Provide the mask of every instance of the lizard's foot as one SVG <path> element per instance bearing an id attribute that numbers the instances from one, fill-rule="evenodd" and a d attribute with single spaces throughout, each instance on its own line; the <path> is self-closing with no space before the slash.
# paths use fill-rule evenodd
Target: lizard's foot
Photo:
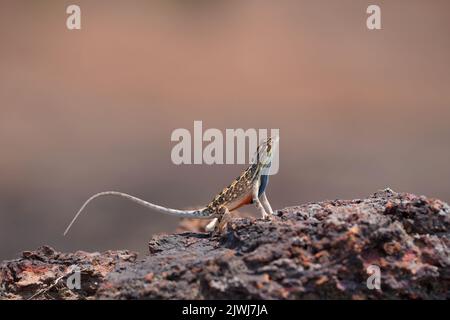
<path id="1" fill-rule="evenodd" d="M 223 234 L 227 224 L 227 222 L 222 222 L 224 223 L 217 223 L 215 227 L 211 232 L 211 235 L 214 236 L 219 236 Z"/>
<path id="2" fill-rule="evenodd" d="M 221 236 L 223 233 L 223 231 L 218 228 L 217 228 L 211 232 L 211 236 Z"/>
<path id="3" fill-rule="evenodd" d="M 228 222 L 231 218 L 231 214 L 227 208 L 226 207 L 222 207 L 220 210 L 221 216 L 218 218 L 216 218 L 217 222 L 215 225 L 214 234 L 222 234 Z"/>

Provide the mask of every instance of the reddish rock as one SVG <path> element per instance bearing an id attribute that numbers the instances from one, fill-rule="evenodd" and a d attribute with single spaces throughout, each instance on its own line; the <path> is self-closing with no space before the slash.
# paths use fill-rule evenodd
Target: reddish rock
<path id="1" fill-rule="evenodd" d="M 149 243 L 149 255 L 137 261 L 135 255 L 126 251 L 110 251 L 100 254 L 91 254 L 82 252 L 64 254 L 47 247 L 24 253 L 21 259 L 5 262 L 0 265 L 0 297 L 12 299 L 28 298 L 66 273 L 68 267 L 75 264 L 86 268 L 83 274 L 87 282 L 81 291 L 69 290 L 63 281 L 38 298 L 164 299 L 450 299 L 450 254 L 449 245 L 450 207 L 442 201 L 405 193 L 396 193 L 388 189 L 376 193 L 367 199 L 326 201 L 288 208 L 278 211 L 272 222 L 257 220 L 248 217 L 234 218 L 223 235 L 211 237 L 198 231 L 202 224 L 184 222 L 182 229 L 190 232 L 154 236 Z M 379 266 L 381 274 L 381 290 L 367 288 L 370 267 Z"/>

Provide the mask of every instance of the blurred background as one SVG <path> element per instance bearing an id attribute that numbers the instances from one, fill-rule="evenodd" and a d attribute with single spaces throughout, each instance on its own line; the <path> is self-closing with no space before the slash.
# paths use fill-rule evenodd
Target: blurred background
<path id="1" fill-rule="evenodd" d="M 308 202 L 340 198 L 349 199 L 366 197 L 379 189 L 390 187 L 397 191 L 421 194 L 450 201 L 450 36 L 450 1 L 422 0 L 371 1 L 357 0 L 262 1 L 204 0 L 117 1 L 1 0 L 0 6 L 0 260 L 14 258 L 22 251 L 48 244 L 62 251 L 82 250 L 133 249 L 145 255 L 148 241 L 153 234 L 174 231 L 179 219 L 152 212 L 121 199 L 104 198 L 92 203 L 65 239 L 61 234 L 78 208 L 93 193 L 106 190 L 120 190 L 172 208 L 190 208 L 206 204 L 245 167 L 238 165 L 174 165 L 171 161 L 171 132 L 178 128 L 193 129 L 193 120 L 202 120 L 204 128 L 280 128 L 280 172 L 272 177 L 267 195 L 276 209 Z M 81 7 L 82 29 L 74 32 L 66 29 L 66 6 L 76 4 Z M 382 11 L 382 31 L 369 31 L 366 26 L 368 4 L 379 4 Z M 244 211 L 256 214 L 253 208 L 245 206 Z"/>

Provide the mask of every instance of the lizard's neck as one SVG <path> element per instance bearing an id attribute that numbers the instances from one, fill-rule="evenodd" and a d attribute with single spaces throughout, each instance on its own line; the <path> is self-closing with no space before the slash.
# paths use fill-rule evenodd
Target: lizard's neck
<path id="1" fill-rule="evenodd" d="M 263 172 L 264 167 L 262 163 L 259 162 L 251 165 L 250 165 L 247 171 L 251 172 L 253 181 L 257 181 L 260 180 L 263 175 L 265 175 Z"/>

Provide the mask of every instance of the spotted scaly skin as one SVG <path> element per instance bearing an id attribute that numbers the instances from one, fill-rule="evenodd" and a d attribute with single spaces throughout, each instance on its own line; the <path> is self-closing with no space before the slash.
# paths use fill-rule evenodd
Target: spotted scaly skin
<path id="1" fill-rule="evenodd" d="M 214 219 L 206 227 L 206 231 L 212 231 L 221 232 L 231 217 L 230 212 L 244 205 L 251 204 L 255 204 L 264 219 L 269 219 L 274 214 L 266 196 L 265 191 L 269 177 L 265 174 L 265 169 L 270 168 L 273 155 L 274 144 L 278 142 L 278 137 L 270 137 L 258 146 L 256 154 L 256 161 L 251 165 L 227 187 L 222 190 L 207 206 L 201 209 L 193 210 L 181 210 L 173 209 L 157 205 L 125 193 L 114 191 L 108 191 L 95 194 L 86 201 L 74 217 L 66 229 L 64 233 L 65 236 L 73 224 L 90 201 L 102 196 L 117 196 L 125 198 L 138 204 L 161 213 L 187 218 L 208 219 Z"/>

